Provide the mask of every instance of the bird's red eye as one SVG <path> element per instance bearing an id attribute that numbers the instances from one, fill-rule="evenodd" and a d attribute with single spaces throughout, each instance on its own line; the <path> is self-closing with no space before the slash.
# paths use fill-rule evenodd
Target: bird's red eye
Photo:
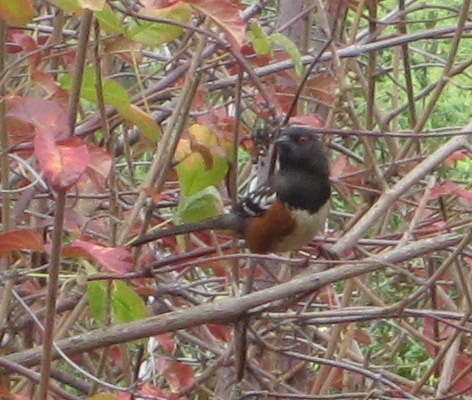
<path id="1" fill-rule="evenodd" d="M 298 143 L 300 144 L 304 144 L 308 142 L 308 136 L 304 135 L 301 135 L 298 139 Z"/>

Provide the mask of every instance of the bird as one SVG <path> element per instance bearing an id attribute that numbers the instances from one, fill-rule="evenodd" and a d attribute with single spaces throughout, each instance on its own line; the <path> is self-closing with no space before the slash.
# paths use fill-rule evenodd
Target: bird
<path id="1" fill-rule="evenodd" d="M 165 237 L 207 230 L 217 230 L 228 231 L 244 239 L 247 248 L 253 253 L 263 254 L 288 252 L 298 250 L 311 242 L 315 234 L 323 229 L 329 210 L 331 187 L 329 177 L 329 162 L 324 147 L 314 132 L 307 127 L 291 126 L 282 129 L 274 143 L 277 154 L 277 166 L 269 183 L 260 186 L 246 194 L 229 212 L 200 222 L 177 225 L 145 235 L 131 242 L 130 246 L 138 246 Z"/>

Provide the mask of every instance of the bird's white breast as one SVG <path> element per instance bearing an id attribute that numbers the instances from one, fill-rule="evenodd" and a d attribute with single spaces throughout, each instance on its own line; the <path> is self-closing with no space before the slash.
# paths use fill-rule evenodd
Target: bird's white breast
<path id="1" fill-rule="evenodd" d="M 276 246 L 275 252 L 283 252 L 298 248 L 301 248 L 310 242 L 317 233 L 323 230 L 324 226 L 329 210 L 329 202 L 327 202 L 314 214 L 304 210 L 291 210 L 292 216 L 295 220 L 295 231 L 290 235 L 282 239 Z"/>

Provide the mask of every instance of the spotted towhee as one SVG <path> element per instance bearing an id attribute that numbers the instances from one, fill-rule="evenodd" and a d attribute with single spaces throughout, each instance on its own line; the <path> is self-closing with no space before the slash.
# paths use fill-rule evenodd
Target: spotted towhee
<path id="1" fill-rule="evenodd" d="M 311 241 L 314 235 L 322 229 L 328 213 L 331 189 L 329 179 L 329 163 L 322 145 L 312 131 L 307 128 L 297 127 L 288 127 L 283 130 L 281 136 L 275 141 L 278 157 L 278 165 L 271 185 L 262 186 L 249 193 L 230 212 L 202 222 L 179 225 L 151 233 L 135 240 L 131 245 L 136 246 L 164 237 L 211 229 L 231 231 L 244 239 L 248 248 L 254 253 L 285 252 L 299 249 Z"/>

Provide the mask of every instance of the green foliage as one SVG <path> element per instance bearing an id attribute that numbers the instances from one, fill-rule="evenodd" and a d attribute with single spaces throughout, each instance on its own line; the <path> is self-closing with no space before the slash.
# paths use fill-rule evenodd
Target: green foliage
<path id="1" fill-rule="evenodd" d="M 191 223 L 201 221 L 220 214 L 223 212 L 223 206 L 220 194 L 216 188 L 212 186 L 209 186 L 189 196 L 182 196 L 181 198 L 175 216 L 176 223 Z"/>
<path id="2" fill-rule="evenodd" d="M 270 37 L 271 41 L 275 44 L 283 48 L 290 56 L 294 64 L 295 71 L 299 77 L 303 74 L 303 66 L 300 53 L 298 48 L 295 43 L 286 36 L 282 34 L 278 33 L 273 33 Z"/>
<path id="3" fill-rule="evenodd" d="M 179 24 L 190 24 L 191 14 L 191 8 L 187 5 L 183 3 L 177 3 L 169 7 L 153 10 L 152 17 L 159 19 L 167 19 L 168 22 L 154 22 L 149 21 L 133 22 L 127 32 L 127 36 L 133 40 L 151 46 L 158 46 L 169 42 L 179 37 L 183 34 L 184 30 Z"/>
<path id="4" fill-rule="evenodd" d="M 115 323 L 123 323 L 136 321 L 146 318 L 149 314 L 145 304 L 136 292 L 124 282 L 116 280 L 111 283 L 110 291 L 108 287 L 109 283 L 105 281 L 96 281 L 88 282 L 87 287 L 87 292 L 90 310 L 98 323 L 102 326 L 106 323 L 107 305 L 110 305 L 112 320 Z"/>
<path id="5" fill-rule="evenodd" d="M 261 27 L 258 23 L 252 23 L 248 32 L 248 36 L 256 53 L 260 55 L 268 55 L 271 51 L 271 45 L 269 37 L 265 33 Z"/>
<path id="6" fill-rule="evenodd" d="M 149 316 L 149 313 L 145 304 L 140 296 L 136 292 L 136 291 L 124 282 L 119 280 L 114 280 L 112 286 L 112 297 L 111 297 L 113 317 L 115 323 L 124 323 L 131 322 L 143 319 Z"/>

